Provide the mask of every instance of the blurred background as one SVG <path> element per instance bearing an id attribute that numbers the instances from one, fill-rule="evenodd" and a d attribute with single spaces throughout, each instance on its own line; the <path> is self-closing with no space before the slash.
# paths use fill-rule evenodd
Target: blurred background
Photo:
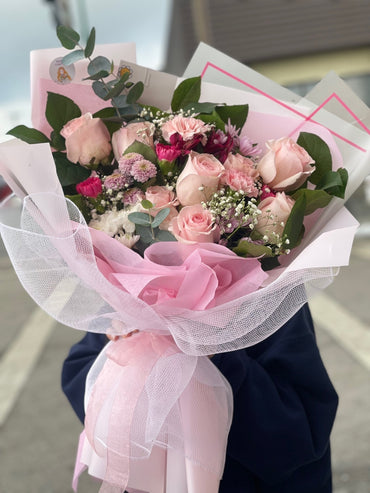
<path id="1" fill-rule="evenodd" d="M 19 123 L 30 125 L 29 50 L 58 47 L 55 29 L 57 24 L 69 24 L 86 38 L 92 26 L 97 28 L 97 43 L 136 42 L 138 64 L 181 75 L 199 42 L 203 41 L 301 95 L 305 95 L 326 73 L 334 69 L 366 104 L 370 106 L 370 3 L 366 0 L 216 0 L 144 0 L 138 2 L 116 0 L 13 0 L 2 4 L 0 20 L 0 58 L 3 67 L 0 79 L 0 142 L 7 140 L 6 131 Z M 56 324 L 38 309 L 17 281 L 4 248 L 0 245 L 0 491 L 5 493 L 69 493 L 77 441 L 81 427 L 60 390 L 61 365 L 71 345 L 82 336 L 76 331 Z M 340 406 L 332 437 L 334 493 L 370 493 L 370 314 L 368 305 L 370 248 L 370 185 L 369 177 L 348 202 L 347 206 L 360 223 L 354 244 L 349 267 L 344 268 L 331 286 L 311 302 L 321 354 L 340 397 Z M 85 475 L 78 490 L 84 493 L 98 491 L 98 486 Z M 9 192 L 0 176 L 0 200 Z"/>

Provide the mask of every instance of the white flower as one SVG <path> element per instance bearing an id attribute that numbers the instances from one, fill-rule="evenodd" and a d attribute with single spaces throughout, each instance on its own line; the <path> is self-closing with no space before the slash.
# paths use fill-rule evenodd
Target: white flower
<path id="1" fill-rule="evenodd" d="M 140 210 L 140 204 L 135 204 L 134 206 L 125 208 L 121 210 L 111 211 L 106 211 L 105 213 L 90 221 L 89 226 L 96 229 L 103 231 L 110 236 L 113 237 L 117 235 L 128 234 L 132 235 L 135 230 L 135 224 L 131 222 L 128 218 L 129 214 Z"/>

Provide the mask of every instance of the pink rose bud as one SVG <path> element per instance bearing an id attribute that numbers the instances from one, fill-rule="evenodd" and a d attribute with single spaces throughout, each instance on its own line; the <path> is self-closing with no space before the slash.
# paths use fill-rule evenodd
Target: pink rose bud
<path id="1" fill-rule="evenodd" d="M 208 154 L 200 154 L 192 151 L 189 155 L 186 165 L 184 169 L 178 178 L 176 185 L 176 191 L 178 199 L 182 205 L 194 205 L 206 201 L 217 191 L 221 176 L 224 171 L 224 168 L 220 161 L 212 155 Z"/>
<path id="2" fill-rule="evenodd" d="M 96 198 L 102 191 L 102 183 L 99 177 L 90 177 L 85 180 L 81 182 L 76 185 L 76 191 L 80 194 L 87 197 Z"/>
<path id="3" fill-rule="evenodd" d="M 117 131 L 113 133 L 112 138 L 112 143 L 114 155 L 117 161 L 121 158 L 126 149 L 136 141 L 146 144 L 154 149 L 153 137 L 154 131 L 154 125 L 149 122 L 137 122 L 135 123 L 130 123 L 126 126 L 122 127 Z"/>
<path id="4" fill-rule="evenodd" d="M 220 238 L 220 234 L 219 227 L 215 224 L 211 212 L 202 208 L 201 204 L 187 206 L 182 208 L 177 216 L 172 219 L 169 230 L 176 238 L 179 242 L 191 244 L 193 243 L 218 242 Z"/>
<path id="5" fill-rule="evenodd" d="M 287 191 L 294 190 L 300 187 L 315 170 L 315 167 L 311 166 L 314 162 L 310 155 L 306 151 L 306 150 L 289 138 L 284 138 L 277 140 L 269 140 L 266 144 L 268 151 L 261 159 L 257 166 L 257 169 L 263 180 L 263 182 L 273 189 L 279 191 Z"/>
<path id="6" fill-rule="evenodd" d="M 60 133 L 65 139 L 67 157 L 71 162 L 80 164 L 86 166 L 90 164 L 98 164 L 103 161 L 107 160 L 111 152 L 110 134 L 102 120 L 98 118 L 93 118 L 89 112 L 80 117 L 72 120 L 64 126 Z"/>
<path id="7" fill-rule="evenodd" d="M 258 208 L 261 212 L 261 215 L 259 216 L 258 223 L 254 228 L 261 234 L 267 236 L 272 243 L 281 238 L 286 222 L 294 205 L 295 201 L 283 192 L 279 192 L 274 196 L 270 196 L 266 198 L 259 203 Z"/>

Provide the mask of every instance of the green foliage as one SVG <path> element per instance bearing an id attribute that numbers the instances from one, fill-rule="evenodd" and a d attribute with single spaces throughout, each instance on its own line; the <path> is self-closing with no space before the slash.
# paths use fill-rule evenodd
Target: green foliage
<path id="1" fill-rule="evenodd" d="M 270 257 L 273 255 L 271 248 L 267 246 L 253 243 L 244 239 L 239 241 L 237 246 L 233 250 L 238 256 L 245 257 L 259 257 L 263 256 Z"/>
<path id="2" fill-rule="evenodd" d="M 304 215 L 308 215 L 311 214 L 318 209 L 326 207 L 333 197 L 323 190 L 319 190 L 303 189 L 303 188 L 296 191 L 291 197 L 296 201 L 303 195 L 305 199 L 305 206 Z"/>
<path id="3" fill-rule="evenodd" d="M 89 58 L 92 54 L 94 50 L 95 46 L 95 39 L 96 35 L 95 28 L 93 27 L 90 32 L 86 45 L 84 52 L 84 56 L 87 58 Z"/>
<path id="4" fill-rule="evenodd" d="M 127 95 L 127 103 L 130 104 L 135 103 L 141 96 L 144 90 L 144 86 L 143 82 L 140 81 L 138 82 L 132 86 Z"/>
<path id="5" fill-rule="evenodd" d="M 88 65 L 87 70 L 90 77 L 94 76 L 99 73 L 103 72 L 109 74 L 111 73 L 111 63 L 109 59 L 103 56 L 97 56 L 96 58 L 92 59 Z"/>
<path id="6" fill-rule="evenodd" d="M 174 92 L 171 103 L 171 107 L 173 111 L 177 111 L 186 107 L 192 103 L 196 103 L 199 101 L 201 88 L 201 77 L 200 76 L 196 77 L 190 78 L 181 82 Z"/>
<path id="7" fill-rule="evenodd" d="M 231 124 L 235 126 L 237 129 L 241 129 L 245 123 L 248 115 L 249 107 L 248 105 L 227 105 L 223 106 L 217 106 L 217 113 L 226 125 L 230 119 Z"/>
<path id="8" fill-rule="evenodd" d="M 317 185 L 328 172 L 332 170 L 332 159 L 329 147 L 320 137 L 316 135 L 311 133 L 301 132 L 296 142 L 305 149 L 315 162 L 314 166 L 316 167 L 315 171 L 310 175 L 309 180 L 313 184 Z"/>
<path id="9" fill-rule="evenodd" d="M 66 26 L 61 25 L 57 27 L 57 35 L 63 47 L 70 50 L 74 49 L 77 44 L 78 44 L 80 39 L 80 35 L 75 31 L 71 28 L 67 26 Z"/>
<path id="10" fill-rule="evenodd" d="M 18 125 L 12 129 L 7 132 L 7 135 L 11 135 L 29 144 L 44 143 L 48 143 L 51 141 L 44 134 L 36 129 L 28 127 L 24 125 Z"/>
<path id="11" fill-rule="evenodd" d="M 294 205 L 287 221 L 284 228 L 283 234 L 283 238 L 289 239 L 289 248 L 291 249 L 298 245 L 301 239 L 303 230 L 303 221 L 306 209 L 306 198 L 305 193 L 299 196 Z"/>
<path id="12" fill-rule="evenodd" d="M 135 140 L 125 151 L 124 154 L 125 155 L 132 152 L 135 153 L 141 154 L 144 158 L 145 159 L 153 163 L 154 164 L 156 164 L 157 160 L 157 156 L 154 150 L 149 146 L 141 142 Z"/>
<path id="13" fill-rule="evenodd" d="M 343 168 L 340 168 L 336 171 L 330 171 L 325 174 L 317 185 L 317 189 L 325 190 L 328 194 L 336 196 L 343 199 L 345 195 L 345 190 L 347 185 L 348 179 L 348 174 L 347 170 Z"/>
<path id="14" fill-rule="evenodd" d="M 49 123 L 54 130 L 59 133 L 65 124 L 71 120 L 80 116 L 81 116 L 81 111 L 79 107 L 69 98 L 65 96 L 59 94 L 48 92 L 48 95 L 46 107 L 46 118 Z"/>
<path id="15" fill-rule="evenodd" d="M 53 157 L 55 162 L 58 178 L 60 182 L 63 187 L 71 185 L 74 185 L 83 181 L 89 177 L 91 173 L 91 171 L 79 165 L 75 164 L 68 160 L 66 154 L 61 152 L 54 152 Z"/>
<path id="16" fill-rule="evenodd" d="M 63 65 L 67 66 L 72 64 L 84 58 L 84 50 L 80 49 L 78 50 L 72 51 L 72 52 L 63 57 L 62 61 Z"/>

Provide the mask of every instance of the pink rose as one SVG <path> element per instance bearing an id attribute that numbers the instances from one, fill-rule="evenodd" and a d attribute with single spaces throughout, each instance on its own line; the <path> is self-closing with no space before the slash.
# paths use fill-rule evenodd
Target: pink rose
<path id="1" fill-rule="evenodd" d="M 189 155 L 185 168 L 177 179 L 176 189 L 177 197 L 182 205 L 193 205 L 207 200 L 217 191 L 221 176 L 224 171 L 224 167 L 217 158 L 209 154 L 200 154 L 192 151 Z"/>
<path id="2" fill-rule="evenodd" d="M 170 212 L 164 221 L 160 224 L 160 229 L 165 229 L 167 230 L 171 221 L 178 213 L 176 207 L 179 203 L 176 197 L 174 192 L 163 186 L 151 186 L 146 190 L 145 194 L 145 198 L 151 202 L 154 207 L 150 209 L 150 213 L 154 218 L 158 213 L 159 211 L 165 208 L 169 208 Z"/>
<path id="3" fill-rule="evenodd" d="M 310 155 L 299 145 L 289 138 L 283 138 L 278 140 L 269 140 L 266 144 L 268 151 L 262 158 L 258 164 L 257 169 L 265 183 L 275 190 L 280 191 L 286 191 L 298 189 L 314 171 L 315 167 L 311 166 L 314 162 Z"/>
<path id="4" fill-rule="evenodd" d="M 261 215 L 259 216 L 258 223 L 255 228 L 260 234 L 268 236 L 270 241 L 274 243 L 281 237 L 287 220 L 294 205 L 295 201 L 283 192 L 279 192 L 274 196 L 270 196 L 261 201 L 257 208 L 261 211 Z"/>
<path id="5" fill-rule="evenodd" d="M 90 177 L 85 180 L 81 182 L 76 185 L 76 191 L 83 196 L 95 198 L 102 192 L 102 183 L 99 177 Z"/>
<path id="6" fill-rule="evenodd" d="M 221 176 L 221 183 L 231 188 L 232 190 L 244 192 L 248 197 L 257 197 L 259 192 L 258 188 L 255 186 L 255 182 L 253 178 L 246 173 L 235 169 L 226 169 L 225 173 Z"/>
<path id="7" fill-rule="evenodd" d="M 136 141 L 141 142 L 153 148 L 154 149 L 153 137 L 154 131 L 154 125 L 149 122 L 138 122 L 136 123 L 131 123 L 121 128 L 117 131 L 113 133 L 112 138 L 112 143 L 114 155 L 117 161 L 120 159 L 128 147 Z"/>
<path id="8" fill-rule="evenodd" d="M 107 160 L 111 152 L 110 136 L 109 132 L 101 119 L 92 117 L 91 113 L 86 113 L 80 117 L 72 120 L 64 126 L 60 133 L 65 139 L 67 157 L 71 162 L 83 165 L 96 164 Z"/>
<path id="9" fill-rule="evenodd" d="M 187 206 L 182 208 L 179 213 L 171 222 L 169 229 L 179 242 L 191 244 L 192 243 L 218 242 L 220 237 L 219 227 L 215 224 L 211 213 L 203 208 L 199 203 L 195 205 Z"/>
<path id="10" fill-rule="evenodd" d="M 195 135 L 202 135 L 204 138 L 203 146 L 206 141 L 206 133 L 212 129 L 212 126 L 208 124 L 205 124 L 202 120 L 191 117 L 185 117 L 180 115 L 176 115 L 175 117 L 165 122 L 161 127 L 162 134 L 164 139 L 168 142 L 170 142 L 171 135 L 178 134 L 181 136 L 184 141 L 192 140 Z"/>

